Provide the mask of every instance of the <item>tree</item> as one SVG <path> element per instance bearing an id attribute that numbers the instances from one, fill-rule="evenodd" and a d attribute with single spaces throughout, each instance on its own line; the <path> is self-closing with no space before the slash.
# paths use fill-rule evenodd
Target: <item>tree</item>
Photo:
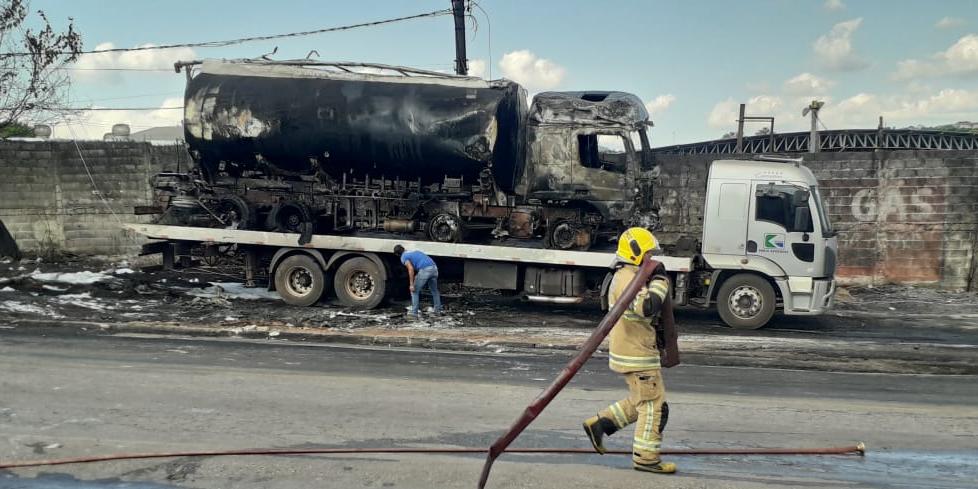
<path id="1" fill-rule="evenodd" d="M 736 137 L 736 132 L 732 131 L 731 131 L 724 133 L 721 137 L 721 139 L 731 139 Z"/>
<path id="2" fill-rule="evenodd" d="M 0 0 L 0 132 L 7 133 L 9 127 L 18 124 L 25 118 L 38 118 L 64 108 L 62 103 L 71 82 L 63 68 L 65 64 L 77 61 L 82 49 L 81 35 L 74 30 L 73 19 L 69 18 L 69 23 L 64 31 L 56 32 L 43 11 L 36 11 L 37 18 L 28 20 L 29 0 Z"/>
<path id="3" fill-rule="evenodd" d="M 769 127 L 762 127 L 762 128 L 758 130 L 755 134 L 755 136 L 763 136 L 770 135 L 771 132 Z"/>

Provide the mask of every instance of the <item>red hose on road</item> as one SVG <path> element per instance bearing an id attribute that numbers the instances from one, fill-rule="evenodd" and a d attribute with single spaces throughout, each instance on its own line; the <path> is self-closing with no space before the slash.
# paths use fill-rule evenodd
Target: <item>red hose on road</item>
<path id="1" fill-rule="evenodd" d="M 487 452 L 487 448 L 447 448 L 329 448 L 307 449 L 255 449 L 175 452 L 117 454 L 96 456 L 14 462 L 0 462 L 0 470 L 6 469 L 126 460 L 191 457 L 283 455 L 350 454 L 482 454 Z M 666 455 L 854 455 L 864 455 L 865 447 L 860 443 L 853 446 L 826 448 L 754 448 L 732 449 L 665 449 L 660 452 Z M 591 448 L 517 448 L 507 450 L 508 453 L 527 454 L 586 454 L 597 455 Z M 609 450 L 606 454 L 621 455 L 631 455 L 631 450 Z"/>

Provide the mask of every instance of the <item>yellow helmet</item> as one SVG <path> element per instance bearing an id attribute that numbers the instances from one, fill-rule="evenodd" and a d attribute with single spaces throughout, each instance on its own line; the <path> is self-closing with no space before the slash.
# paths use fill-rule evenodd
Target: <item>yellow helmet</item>
<path id="1" fill-rule="evenodd" d="M 639 265 L 644 255 L 648 252 L 658 248 L 658 242 L 654 235 L 645 228 L 637 227 L 632 227 L 621 234 L 618 244 L 617 256 L 624 261 L 635 265 Z"/>

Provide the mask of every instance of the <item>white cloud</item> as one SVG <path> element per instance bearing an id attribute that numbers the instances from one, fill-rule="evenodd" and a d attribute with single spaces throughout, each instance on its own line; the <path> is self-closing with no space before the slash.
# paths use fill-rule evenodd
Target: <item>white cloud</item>
<path id="1" fill-rule="evenodd" d="M 666 110 L 675 102 L 676 98 L 673 94 L 665 94 L 664 95 L 660 95 L 645 104 L 646 108 L 654 118 L 655 114 Z"/>
<path id="2" fill-rule="evenodd" d="M 121 123 L 130 125 L 131 131 L 135 132 L 153 127 L 181 125 L 183 118 L 183 110 L 178 110 L 153 109 L 155 110 L 126 111 L 110 110 L 90 111 L 83 111 L 71 116 L 63 122 L 51 124 L 55 138 L 102 139 L 104 134 L 110 132 L 113 125 Z M 171 97 L 164 100 L 158 107 L 179 107 L 183 105 L 183 97 Z"/>
<path id="3" fill-rule="evenodd" d="M 823 5 L 823 9 L 830 11 L 840 11 L 845 9 L 846 5 L 840 0 L 826 0 Z"/>
<path id="4" fill-rule="evenodd" d="M 72 67 L 79 70 L 73 73 L 79 79 L 89 79 L 96 78 L 121 80 L 118 71 L 98 71 L 110 68 L 129 70 L 164 69 L 172 70 L 175 62 L 180 61 L 192 60 L 197 56 L 192 48 L 174 48 L 170 49 L 92 53 L 81 55 Z M 105 42 L 95 46 L 95 51 L 104 51 L 117 47 L 111 42 Z M 151 44 L 145 44 L 137 47 L 154 46 Z"/>
<path id="5" fill-rule="evenodd" d="M 503 56 L 499 63 L 503 76 L 523 85 L 530 92 L 536 92 L 557 87 L 563 79 L 566 73 L 565 68 L 547 59 L 540 58 L 528 50 L 520 50 L 507 53 Z"/>
<path id="6" fill-rule="evenodd" d="M 804 72 L 784 82 L 784 89 L 786 93 L 793 95 L 811 96 L 825 93 L 836 83 L 832 81 L 806 72 Z"/>
<path id="7" fill-rule="evenodd" d="M 715 104 L 708 117 L 708 123 L 711 127 L 732 130 L 736 129 L 739 112 L 739 103 L 730 98 Z M 746 116 L 769 116 L 774 115 L 777 123 L 781 118 L 776 114 L 782 112 L 784 101 L 780 96 L 772 95 L 759 95 L 749 99 L 746 103 Z"/>
<path id="8" fill-rule="evenodd" d="M 929 59 L 923 60 L 911 59 L 902 60 L 897 63 L 897 68 L 892 77 L 897 80 L 908 80 L 925 77 L 936 77 L 948 75 L 962 76 L 966 77 L 978 75 L 978 34 L 969 34 L 962 37 L 946 50 L 936 53 Z"/>
<path id="9" fill-rule="evenodd" d="M 951 29 L 956 28 L 962 26 L 966 23 L 963 19 L 955 17 L 946 16 L 939 20 L 935 23 L 934 27 L 940 29 Z"/>
<path id="10" fill-rule="evenodd" d="M 920 95 L 910 94 L 903 94 L 884 96 L 867 93 L 860 93 L 833 104 L 826 104 L 819 116 L 829 128 L 872 128 L 877 126 L 879 116 L 883 116 L 885 126 L 904 127 L 912 125 L 932 125 L 973 119 L 978 110 L 978 90 L 944 89 L 934 93 Z"/>
<path id="11" fill-rule="evenodd" d="M 485 60 L 481 59 L 470 59 L 468 63 L 468 72 L 469 76 L 473 76 L 483 78 L 487 77 L 487 72 L 488 64 Z"/>
<path id="12" fill-rule="evenodd" d="M 828 33 L 819 37 L 813 44 L 813 51 L 818 61 L 827 69 L 837 71 L 853 71 L 863 69 L 869 66 L 869 63 L 859 56 L 855 51 L 852 45 L 852 35 L 861 26 L 862 18 L 857 18 L 835 24 Z"/>

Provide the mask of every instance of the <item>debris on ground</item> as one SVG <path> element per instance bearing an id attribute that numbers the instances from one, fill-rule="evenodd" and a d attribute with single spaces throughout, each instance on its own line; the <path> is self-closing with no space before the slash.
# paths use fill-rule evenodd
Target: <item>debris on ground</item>
<path id="1" fill-rule="evenodd" d="M 249 288 L 234 279 L 241 276 L 240 266 L 200 266 L 177 271 L 147 270 L 124 263 L 77 261 L 68 263 L 30 263 L 32 271 L 21 270 L 21 263 L 0 264 L 0 314 L 6 325 L 55 323 L 67 320 L 93 322 L 118 328 L 126 324 L 219 330 L 226 334 L 271 338 L 323 333 L 337 339 L 361 337 L 391 344 L 441 346 L 461 343 L 483 351 L 507 352 L 522 348 L 572 349 L 586 339 L 603 315 L 594 297 L 582 304 L 559 306 L 522 302 L 517 296 L 468 289 L 452 283 L 444 286 L 445 313 L 434 314 L 429 297 L 423 297 L 424 309 L 419 320 L 411 318 L 409 298 L 406 293 L 374 311 L 358 311 L 327 301 L 313 307 L 290 306 L 265 287 Z M 834 310 L 822 317 L 776 315 L 769 327 L 754 331 L 735 331 L 723 325 L 715 312 L 686 307 L 677 312 L 685 348 L 724 361 L 748 356 L 753 363 L 765 364 L 764 355 L 794 355 L 796 368 L 822 362 L 845 362 L 870 372 L 888 368 L 870 342 L 884 341 L 922 356 L 932 345 L 959 349 L 962 354 L 978 350 L 978 295 L 913 286 L 851 287 L 840 287 Z M 856 359 L 843 358 L 832 351 L 846 344 L 857 345 L 866 352 Z M 942 366 L 961 373 L 968 368 L 942 359 Z M 913 368 L 928 372 L 937 368 L 915 363 Z"/>

